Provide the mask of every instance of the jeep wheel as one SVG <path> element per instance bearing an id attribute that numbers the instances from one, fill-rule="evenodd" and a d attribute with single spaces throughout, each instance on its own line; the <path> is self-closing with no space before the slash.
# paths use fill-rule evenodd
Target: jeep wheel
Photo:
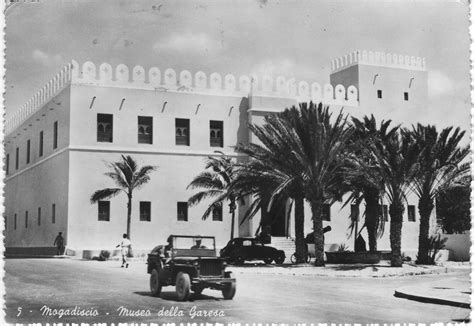
<path id="1" fill-rule="evenodd" d="M 278 264 L 282 264 L 284 262 L 285 258 L 284 256 L 279 256 L 275 259 L 275 263 Z"/>
<path id="2" fill-rule="evenodd" d="M 225 300 L 230 300 L 235 296 L 236 290 L 236 283 L 235 282 L 231 283 L 226 283 L 222 289 L 222 293 Z M 232 272 L 230 272 L 225 274 L 225 278 L 233 278 L 233 276 Z"/>
<path id="3" fill-rule="evenodd" d="M 177 275 L 176 280 L 176 293 L 179 301 L 185 301 L 189 298 L 190 292 L 191 283 L 189 274 L 181 272 L 180 271 Z"/>
<path id="4" fill-rule="evenodd" d="M 155 269 L 153 269 L 150 276 L 150 289 L 151 295 L 157 297 L 160 295 L 162 287 L 161 283 L 159 280 L 159 274 L 157 270 Z"/>
<path id="5" fill-rule="evenodd" d="M 273 258 L 267 258 L 269 257 L 265 258 L 264 259 L 265 264 L 271 264 L 273 260 Z"/>
<path id="6" fill-rule="evenodd" d="M 195 294 L 197 295 L 201 295 L 201 294 L 204 289 L 205 288 L 199 287 L 195 287 L 192 289 Z"/>
<path id="7" fill-rule="evenodd" d="M 243 265 L 245 260 L 244 259 L 242 256 L 237 256 L 234 261 L 235 261 L 235 264 L 239 265 Z"/>

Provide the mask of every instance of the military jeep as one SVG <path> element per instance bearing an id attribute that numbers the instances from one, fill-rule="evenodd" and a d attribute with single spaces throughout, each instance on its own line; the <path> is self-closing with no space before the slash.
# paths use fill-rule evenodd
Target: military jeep
<path id="1" fill-rule="evenodd" d="M 176 287 L 176 293 L 179 301 L 185 301 L 190 297 L 190 290 L 199 295 L 205 288 L 209 288 L 222 291 L 224 299 L 230 300 L 234 297 L 236 290 L 236 282 L 231 272 L 225 272 L 226 264 L 224 260 L 216 256 L 215 238 L 207 236 L 170 235 L 168 239 L 168 245 L 156 246 L 148 256 L 147 262 L 148 266 L 147 271 L 150 276 L 150 291 L 153 296 L 159 296 L 161 292 L 162 287 L 171 285 Z"/>

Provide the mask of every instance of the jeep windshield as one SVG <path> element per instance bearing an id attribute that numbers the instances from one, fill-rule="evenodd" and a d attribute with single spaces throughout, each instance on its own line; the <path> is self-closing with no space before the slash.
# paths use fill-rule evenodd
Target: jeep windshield
<path id="1" fill-rule="evenodd" d="M 215 246 L 215 237 L 187 236 L 172 236 L 173 242 L 173 256 L 177 257 L 181 257 L 185 256 L 190 257 L 216 257 Z"/>

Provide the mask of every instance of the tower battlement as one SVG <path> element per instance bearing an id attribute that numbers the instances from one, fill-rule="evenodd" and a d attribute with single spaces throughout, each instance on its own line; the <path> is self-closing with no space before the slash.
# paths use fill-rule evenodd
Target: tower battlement
<path id="1" fill-rule="evenodd" d="M 336 72 L 346 68 L 357 64 L 361 64 L 385 67 L 390 67 L 402 69 L 425 71 L 426 69 L 426 59 L 424 58 L 406 55 L 391 53 L 367 51 L 368 50 L 357 50 L 351 53 L 332 60 L 331 72 Z"/>

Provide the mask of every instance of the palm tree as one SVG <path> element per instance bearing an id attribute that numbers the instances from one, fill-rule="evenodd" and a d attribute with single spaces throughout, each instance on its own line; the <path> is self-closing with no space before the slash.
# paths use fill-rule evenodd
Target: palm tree
<path id="1" fill-rule="evenodd" d="M 365 225 L 367 229 L 368 237 L 369 250 L 373 252 L 377 250 L 377 237 L 380 236 L 384 229 L 384 222 L 381 221 L 382 217 L 380 209 L 380 201 L 384 186 L 383 180 L 376 178 L 380 181 L 377 185 L 367 181 L 364 175 L 353 173 L 354 167 L 349 160 L 346 175 L 348 179 L 351 190 L 351 194 L 345 203 L 354 202 L 358 205 L 363 199 L 366 205 L 365 214 Z M 372 165 L 372 172 L 377 173 L 377 167 L 372 164 L 376 163 L 371 159 L 370 147 L 372 143 L 379 142 L 384 142 L 398 131 L 398 127 L 389 129 L 392 120 L 384 121 L 382 120 L 378 129 L 374 115 L 369 116 L 371 117 L 364 116 L 363 121 L 353 117 L 352 120 L 354 128 L 354 132 L 351 143 L 353 154 L 359 159 L 365 160 L 366 167 Z"/>
<path id="2" fill-rule="evenodd" d="M 410 190 L 410 186 L 419 168 L 418 160 L 419 151 L 410 133 L 404 131 L 393 134 L 383 142 L 373 142 L 370 147 L 374 164 L 367 164 L 363 159 L 355 160 L 356 170 L 367 179 L 367 181 L 377 186 L 382 181 L 385 185 L 385 191 L 382 195 L 386 195 L 390 204 L 389 213 L 391 218 L 390 225 L 390 241 L 392 254 L 391 261 L 391 266 L 396 267 L 402 267 L 401 248 L 401 236 L 403 219 L 404 205 L 403 204 Z"/>
<path id="3" fill-rule="evenodd" d="M 431 264 L 433 263 L 429 256 L 429 228 L 430 216 L 434 206 L 434 200 L 439 193 L 441 191 L 452 185 L 468 174 L 469 170 L 469 163 L 461 164 L 470 152 L 468 147 L 460 147 L 459 144 L 465 132 L 457 128 L 453 131 L 453 127 L 444 128 L 439 134 L 435 126 L 418 124 L 417 127 L 413 126 L 412 134 L 420 149 L 420 154 L 419 159 L 420 169 L 415 178 L 413 184 L 413 190 L 419 199 L 418 209 L 420 216 L 419 242 L 417 259 L 417 263 L 422 264 Z"/>
<path id="4" fill-rule="evenodd" d="M 191 196 L 188 200 L 190 206 L 196 205 L 206 199 L 214 198 L 203 214 L 202 219 L 206 219 L 215 209 L 220 209 L 227 200 L 232 217 L 230 239 L 234 238 L 235 211 L 237 207 L 237 201 L 243 201 L 237 192 L 230 188 L 230 184 L 234 180 L 236 173 L 236 165 L 231 158 L 221 152 L 217 151 L 215 152 L 221 155 L 217 157 L 209 156 L 204 171 L 194 178 L 186 189 L 190 189 L 200 188 L 204 189 Z"/>
<path id="5" fill-rule="evenodd" d="M 130 240 L 131 238 L 131 233 L 130 229 L 133 192 L 136 189 L 140 189 L 142 186 L 150 181 L 150 173 L 157 168 L 153 166 L 144 166 L 140 168 L 137 166 L 137 162 L 130 156 L 121 155 L 122 161 L 110 163 L 107 164 L 111 171 L 104 174 L 111 178 L 117 186 L 116 188 L 107 188 L 95 191 L 90 198 L 91 203 L 95 203 L 101 200 L 105 200 L 117 196 L 120 192 L 124 192 L 127 196 L 128 201 L 127 204 L 127 234 Z"/>

